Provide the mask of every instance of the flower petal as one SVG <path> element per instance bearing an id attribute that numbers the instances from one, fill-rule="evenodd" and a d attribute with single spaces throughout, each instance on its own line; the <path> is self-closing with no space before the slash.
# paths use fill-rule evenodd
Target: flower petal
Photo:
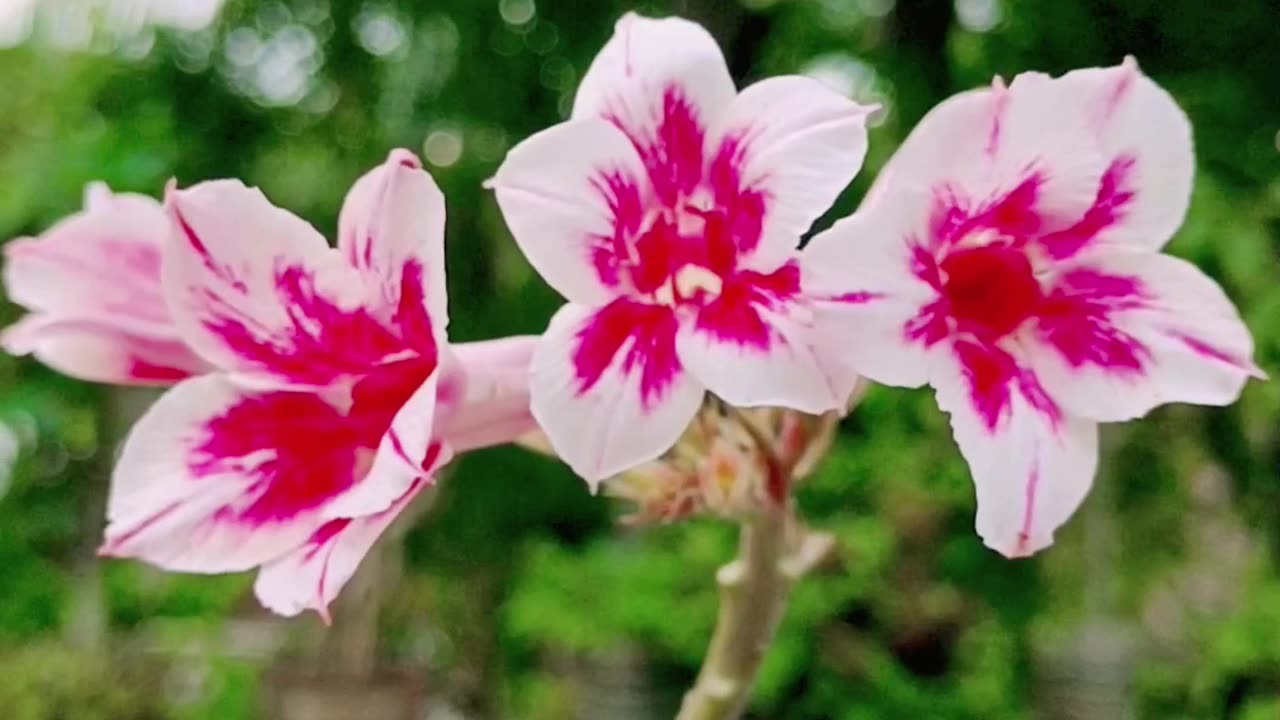
<path id="1" fill-rule="evenodd" d="M 1029 72 L 1017 75 L 1006 90 L 998 82 L 993 90 L 996 108 L 990 135 L 970 140 L 987 142 L 992 164 L 992 181 L 997 189 L 991 198 L 1015 195 L 1022 188 L 1028 210 L 1038 214 L 1037 230 L 1055 229 L 1073 224 L 1093 205 L 1103 175 L 1110 162 L 1085 123 L 1081 105 L 1086 100 L 1074 92 L 1064 78 L 1056 78 L 1040 73 Z"/>
<path id="2" fill-rule="evenodd" d="M 685 372 L 675 352 L 677 321 L 669 308 L 644 305 L 621 299 L 597 311 L 568 303 L 555 315 L 534 354 L 531 391 L 532 411 L 559 456 L 594 487 L 602 480 L 660 456 L 674 444 L 699 409 L 705 389 Z"/>
<path id="3" fill-rule="evenodd" d="M 168 204 L 178 236 L 165 254 L 164 279 L 170 306 L 184 339 L 200 354 L 219 367 L 277 384 L 299 387 L 325 386 L 340 378 L 364 373 L 369 367 L 407 349 L 404 341 L 368 309 L 372 294 L 360 275 L 306 223 L 271 204 L 260 192 L 233 181 L 212 181 L 169 193 Z"/>
<path id="4" fill-rule="evenodd" d="M 698 315 L 682 325 L 676 341 L 681 363 L 712 392 L 734 406 L 783 406 L 814 414 L 845 407 L 857 376 L 841 374 L 842 384 L 829 376 L 807 309 L 798 298 L 800 269 L 794 262 L 769 275 L 742 273 L 726 281 L 719 296 L 701 309 Z"/>
<path id="5" fill-rule="evenodd" d="M 338 247 L 350 264 L 364 272 L 370 287 L 380 288 L 383 306 L 393 312 L 401 310 L 426 317 L 400 318 L 401 326 L 432 328 L 434 332 L 433 348 L 443 343 L 447 319 L 447 301 L 444 254 L 445 201 L 440 189 L 415 155 L 406 150 L 393 150 L 384 164 L 364 175 L 353 186 L 340 213 Z"/>
<path id="6" fill-rule="evenodd" d="M 592 305 L 605 303 L 619 292 L 619 265 L 644 220 L 644 196 L 648 193 L 643 162 L 624 134 L 604 120 L 590 118 L 559 124 L 528 138 L 513 148 L 489 184 L 516 241 L 530 262 L 550 285 L 570 301 Z"/>
<path id="7" fill-rule="evenodd" d="M 706 132 L 735 97 L 735 88 L 719 46 L 706 30 L 695 23 L 677 18 L 651 19 L 628 13 L 618 21 L 613 35 L 584 75 L 576 96 L 572 118 L 598 117 L 614 123 L 629 137 L 644 158 L 657 195 L 670 204 L 682 192 L 691 190 L 702 178 Z"/>
<path id="8" fill-rule="evenodd" d="M 1052 544 L 1054 532 L 1076 511 L 1091 486 L 1097 463 L 1097 435 L 1095 423 L 1063 415 L 1055 401 L 1044 392 L 1033 373 L 1023 368 L 1005 350 L 962 339 L 933 355 L 932 381 L 940 408 L 949 413 L 955 439 L 971 470 L 977 491 L 977 530 L 987 546 L 1008 557 L 1028 556 Z"/>
<path id="9" fill-rule="evenodd" d="M 1059 110 L 1081 118 L 1088 131 L 1088 141 L 1106 161 L 1106 172 L 1085 215 L 1071 226 L 1039 241 L 1054 257 L 1067 257 L 1091 245 L 1160 249 L 1182 223 L 1188 206 L 1195 171 L 1191 124 L 1171 96 L 1139 71 L 1136 62 L 1128 57 L 1122 65 L 1075 71 L 1053 81 L 1053 91 L 1071 107 Z M 1028 129 L 1029 140 L 1035 141 L 1039 133 Z"/>
<path id="10" fill-rule="evenodd" d="M 255 594 L 264 607 L 279 615 L 293 617 L 306 610 L 315 610 L 326 622 L 330 621 L 328 607 L 354 574 L 360 563 L 391 524 L 428 483 L 420 478 L 388 509 L 375 515 L 353 519 L 335 519 L 321 526 L 300 548 L 262 567 L 254 586 Z"/>
<path id="11" fill-rule="evenodd" d="M 990 140 L 1000 107 L 997 94 L 988 87 L 956 94 L 933 107 L 912 130 L 878 175 L 867 198 L 868 202 L 880 192 L 892 187 L 907 187 L 918 193 L 928 194 L 936 185 L 949 184 L 966 188 L 984 188 L 989 185 L 992 163 Z"/>
<path id="12" fill-rule="evenodd" d="M 183 381 L 158 400 L 130 432 L 113 475 L 108 510 L 109 524 L 101 554 L 137 558 L 169 570 L 210 573 L 247 570 L 296 549 L 324 523 L 319 510 L 333 497 L 355 483 L 367 461 L 342 413 L 318 396 L 306 393 L 245 391 L 216 374 Z"/>
<path id="13" fill-rule="evenodd" d="M 712 153 L 710 181 L 718 206 L 728 208 L 733 219 L 740 256 L 739 267 L 766 272 L 775 270 L 793 254 L 799 239 L 832 204 L 860 169 L 867 147 L 865 120 L 872 108 L 858 105 L 809 77 L 790 76 L 770 78 L 748 87 L 734 100 L 710 134 Z"/>
<path id="14" fill-rule="evenodd" d="M 812 239 L 800 254 L 802 291 L 813 308 L 815 329 L 840 356 L 844 385 L 851 386 L 859 372 L 874 381 L 894 386 L 917 387 L 928 381 L 928 358 L 925 349 L 950 332 L 944 321 L 931 315 L 928 307 L 938 299 L 936 262 L 910 240 L 920 235 L 921 218 L 927 214 L 925 195 L 908 187 L 868 199 L 860 210 Z"/>
<path id="15" fill-rule="evenodd" d="M 159 340 L 175 340 L 177 336 L 163 299 L 160 275 L 162 249 L 169 235 L 169 222 L 158 202 L 142 195 L 112 193 L 103 186 L 93 186 L 87 208 L 52 227 L 39 237 L 14 240 L 5 245 L 4 283 L 10 299 L 30 310 L 61 318 L 93 319 L 131 333 Z"/>
<path id="16" fill-rule="evenodd" d="M 904 186 L 915 192 L 928 192 L 954 216 L 949 223 L 934 227 L 925 240 L 935 244 L 962 239 L 963 233 L 942 233 L 993 228 L 1004 234 L 1022 238 L 1066 228 L 1079 220 L 1094 203 L 1108 162 L 1074 105 L 1080 100 L 1058 81 L 1037 73 L 1023 73 L 1007 88 L 998 80 L 992 88 L 961 93 L 934 107 L 919 123 L 880 174 L 870 196 Z"/>
<path id="17" fill-rule="evenodd" d="M 0 333 L 0 344 L 6 352 L 15 355 L 31 354 L 42 363 L 66 375 L 87 381 L 126 385 L 170 385 L 189 376 L 206 372 L 208 365 L 180 341 L 158 339 L 132 333 L 100 319 L 57 319 L 41 313 L 21 320 Z"/>
<path id="18" fill-rule="evenodd" d="M 446 377 L 452 376 L 452 382 L 446 381 L 441 391 L 441 407 L 437 415 L 437 423 L 444 441 L 456 452 L 506 443 L 537 428 L 530 407 L 530 370 L 533 354 L 540 338 L 536 336 L 518 336 L 495 340 L 451 345 L 453 373 L 446 370 Z"/>
<path id="19" fill-rule="evenodd" d="M 356 383 L 352 392 L 352 404 L 348 414 L 354 424 L 360 428 L 360 436 L 366 446 L 377 448 L 366 476 L 360 483 L 352 485 L 327 503 L 323 513 L 329 518 L 352 518 L 379 513 L 391 506 L 420 477 L 447 463 L 452 456 L 449 448 L 442 448 L 434 437 L 437 400 L 440 373 L 434 359 L 412 358 L 381 366 Z"/>
<path id="20" fill-rule="evenodd" d="M 1195 266 L 1178 258 L 1141 251 L 1115 251 L 1083 259 L 1062 271 L 1042 307 L 1034 333 L 1034 364 L 1046 387 L 1074 414 L 1102 421 L 1119 421 L 1141 416 L 1157 406 L 1171 401 L 1223 406 L 1236 400 L 1249 377 L 1262 375 L 1252 360 L 1253 342 L 1247 327 L 1221 288 Z"/>
<path id="21" fill-rule="evenodd" d="M 1118 67 L 1074 71 L 1056 79 L 1041 73 L 1021 73 L 1007 89 L 999 81 L 992 89 L 961 94 L 939 105 L 924 118 L 885 169 L 880 184 L 905 182 L 947 191 L 966 216 L 998 221 L 1000 215 L 1027 219 L 1041 246 L 1051 258 L 1067 258 L 1094 244 L 1160 248 L 1181 222 L 1187 207 L 1194 165 L 1189 122 L 1170 96 L 1139 72 L 1131 58 Z M 1017 207 L 1001 207 L 1010 197 L 1018 199 Z"/>

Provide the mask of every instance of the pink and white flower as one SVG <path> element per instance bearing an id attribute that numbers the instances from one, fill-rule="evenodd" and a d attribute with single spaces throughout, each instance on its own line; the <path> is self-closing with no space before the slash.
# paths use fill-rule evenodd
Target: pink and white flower
<path id="1" fill-rule="evenodd" d="M 673 445 L 698 409 L 707 390 L 738 406 L 778 405 L 815 412 L 841 407 L 851 387 L 832 384 L 813 336 L 796 253 L 800 237 L 829 206 L 858 170 L 866 150 L 865 117 L 869 111 L 806 77 L 772 77 L 737 93 L 717 44 L 702 27 L 682 19 L 647 19 L 628 13 L 582 80 L 570 120 L 535 135 L 515 147 L 490 183 L 515 240 L 541 275 L 569 301 L 554 317 L 533 358 L 532 407 L 557 453 L 591 483 L 653 459 Z"/>
<path id="2" fill-rule="evenodd" d="M 31 355 L 62 373 L 85 380 L 117 384 L 166 385 L 206 370 L 210 367 L 181 340 L 162 296 L 160 273 L 162 251 L 169 233 L 169 221 L 159 202 L 138 194 L 114 194 L 104 185 L 95 183 L 86 190 L 85 210 L 58 223 L 39 237 L 15 239 L 5 245 L 4 283 L 10 299 L 32 312 L 0 334 L 0 344 L 12 355 Z"/>
<path id="3" fill-rule="evenodd" d="M 166 203 L 176 233 L 165 252 L 163 278 L 170 310 L 184 340 L 219 371 L 183 381 L 165 394 L 136 425 L 126 442 L 113 478 L 103 554 L 139 558 L 169 570 L 212 573 L 262 568 L 255 589 L 263 604 L 288 616 L 309 608 L 322 614 L 377 538 L 455 452 L 507 441 L 535 427 L 528 409 L 527 375 L 534 337 L 448 346 L 443 250 L 444 200 L 435 183 L 411 154 L 400 150 L 354 185 L 341 214 L 338 247 L 333 249 L 305 222 L 269 203 L 260 192 L 233 181 L 215 181 L 169 192 Z"/>
<path id="4" fill-rule="evenodd" d="M 1054 532 L 1080 505 L 1092 481 L 1097 461 L 1096 423 L 1135 419 L 1160 404 L 1177 401 L 1220 406 L 1235 401 L 1250 376 L 1261 376 L 1252 360 L 1252 337 L 1222 290 L 1191 263 L 1158 252 L 1182 222 L 1189 199 L 1194 168 L 1191 127 L 1171 97 L 1143 75 L 1131 59 L 1116 68 L 1079 70 L 1056 79 L 1037 73 L 1021 74 L 1010 84 L 959 94 L 932 110 L 900 148 L 857 213 L 814 239 L 803 255 L 804 290 L 814 296 L 820 326 L 842 344 L 845 369 L 896 387 L 932 384 L 977 485 L 977 530 L 988 546 L 1008 556 L 1029 555 L 1051 544 Z"/>

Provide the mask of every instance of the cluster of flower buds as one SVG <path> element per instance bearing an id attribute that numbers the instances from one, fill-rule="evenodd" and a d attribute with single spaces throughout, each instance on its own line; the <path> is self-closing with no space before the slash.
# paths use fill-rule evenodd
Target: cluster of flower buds
<path id="1" fill-rule="evenodd" d="M 832 413 L 817 416 L 781 408 L 730 409 L 718 400 L 708 401 L 674 447 L 660 458 L 619 475 L 604 485 L 607 494 L 629 502 L 634 507 L 621 521 L 634 525 L 666 524 L 705 514 L 736 520 L 748 518 L 768 504 L 786 504 L 790 490 L 812 470 L 833 442 L 838 416 Z"/>

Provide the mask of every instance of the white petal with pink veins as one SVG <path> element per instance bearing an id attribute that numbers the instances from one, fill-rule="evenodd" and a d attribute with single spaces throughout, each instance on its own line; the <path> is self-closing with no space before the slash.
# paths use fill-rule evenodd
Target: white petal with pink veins
<path id="1" fill-rule="evenodd" d="M 710 179 L 718 203 L 734 212 L 734 205 L 745 206 L 744 196 L 759 195 L 759 199 L 745 198 L 752 205 L 759 204 L 763 212 L 754 233 L 738 232 L 739 267 L 767 272 L 776 269 L 794 253 L 798 239 L 832 204 L 860 169 L 867 147 L 865 119 L 874 108 L 858 105 L 812 79 L 796 76 L 768 78 L 743 90 L 709 133 Z"/>
<path id="2" fill-rule="evenodd" d="M 4 285 L 11 299 L 27 309 L 57 317 L 95 319 L 127 332 L 160 340 L 176 340 L 176 332 L 165 306 L 160 281 L 161 251 L 169 235 L 169 221 L 159 203 L 142 195 L 112 194 L 102 185 L 94 191 L 88 208 L 56 224 L 39 237 L 14 240 L 5 245 Z"/>
<path id="3" fill-rule="evenodd" d="M 1039 386 L 1034 375 L 1016 366 L 1012 357 L 999 350 L 985 349 L 969 341 L 956 341 L 951 352 L 934 353 L 931 383 L 936 387 L 939 406 L 950 414 L 954 437 L 971 470 L 977 493 L 976 529 L 986 545 L 1010 558 L 1031 555 L 1052 544 L 1055 532 L 1075 511 L 1088 493 L 1097 467 L 1097 432 L 1095 423 L 1064 415 Z"/>
<path id="4" fill-rule="evenodd" d="M 991 145 L 993 186 L 990 195 L 1003 196 L 1028 179 L 1035 179 L 1035 196 L 1030 205 L 1040 217 L 1041 231 L 1058 229 L 1075 223 L 1093 203 L 1103 174 L 1109 162 L 1090 133 L 1082 111 L 1084 99 L 1071 92 L 1062 81 L 1041 73 L 1024 73 L 1015 77 L 1007 89 L 997 83 L 992 91 L 996 109 L 990 134 L 985 140 Z M 981 144 L 985 139 L 980 136 L 962 140 Z"/>
<path id="5" fill-rule="evenodd" d="M 1093 204 L 1109 160 L 1099 150 L 1078 109 L 1080 101 L 1057 81 L 1036 72 L 1018 75 L 1009 88 L 997 81 L 992 88 L 958 94 L 936 106 L 922 119 L 882 171 L 869 197 L 876 197 L 890 187 L 953 197 L 952 203 L 968 217 L 984 217 L 983 225 L 1023 235 L 1056 231 L 1075 224 Z"/>
<path id="6" fill-rule="evenodd" d="M 844 408 L 857 376 L 829 376 L 830 368 L 818 354 L 824 347 L 813 327 L 809 310 L 798 296 L 799 268 L 790 264 L 771 276 L 756 277 L 748 272 L 728 281 L 720 295 L 683 323 L 676 341 L 680 359 L 688 371 L 711 391 L 732 405 L 744 407 L 781 406 L 815 414 Z"/>
<path id="7" fill-rule="evenodd" d="M 219 367 L 276 384 L 305 387 L 326 385 L 346 376 L 362 374 L 371 365 L 405 350 L 405 342 L 369 309 L 373 294 L 361 275 L 308 224 L 271 204 L 260 192 L 233 181 L 213 181 L 170 193 L 168 203 L 177 236 L 165 254 L 164 283 L 169 305 L 183 337 L 200 354 Z"/>
<path id="8" fill-rule="evenodd" d="M 735 87 L 720 49 L 709 33 L 696 23 L 677 18 L 653 19 L 627 13 L 617 23 L 613 35 L 589 67 L 578 88 L 572 118 L 605 117 L 616 123 L 639 145 L 648 146 L 659 140 L 665 124 L 668 139 L 679 135 L 677 146 L 692 142 L 691 127 L 677 129 L 669 124 L 673 104 L 686 106 L 688 119 L 702 130 L 709 126 L 734 97 Z"/>
<path id="9" fill-rule="evenodd" d="M 108 525 L 101 554 L 137 558 L 169 570 L 209 573 L 246 570 L 280 556 L 299 546 L 324 523 L 318 511 L 339 492 L 356 482 L 365 460 L 339 411 L 315 395 L 306 393 L 245 391 L 214 374 L 181 382 L 157 401 L 131 431 L 113 474 L 108 507 Z"/>
<path id="10" fill-rule="evenodd" d="M 436 344 L 442 343 L 447 322 L 447 306 L 444 249 L 445 203 L 443 195 L 433 179 L 422 167 L 416 156 L 405 150 L 393 150 L 384 164 L 372 170 L 357 181 L 349 192 L 340 215 L 338 246 L 350 264 L 363 272 L 371 286 L 380 289 L 386 310 L 393 312 L 405 301 L 422 305 L 437 335 Z"/>
<path id="11" fill-rule="evenodd" d="M 361 518 L 332 520 L 321 527 L 299 548 L 262 567 L 254 586 L 255 594 L 264 607 L 282 616 L 294 616 L 306 610 L 315 610 L 327 623 L 331 620 L 328 609 L 343 587 L 353 576 L 359 564 L 386 530 L 428 483 L 419 479 L 389 508 L 381 513 Z"/>
<path id="12" fill-rule="evenodd" d="M 559 124 L 536 134 L 514 147 L 489 184 L 518 245 L 545 280 L 571 302 L 600 305 L 621 291 L 617 263 L 633 252 L 629 248 L 644 221 L 648 198 L 646 170 L 635 149 L 620 130 L 601 119 L 590 118 Z"/>
<path id="13" fill-rule="evenodd" d="M 675 347 L 677 323 L 670 309 L 618 300 L 598 311 L 567 303 L 553 318 L 534 355 L 532 374 L 532 411 L 558 455 L 595 488 L 600 481 L 655 458 L 673 446 L 698 411 L 705 389 L 680 366 Z"/>
<path id="14" fill-rule="evenodd" d="M 1188 206 L 1194 174 L 1192 130 L 1188 119 L 1170 95 L 1140 72 L 1132 57 L 1118 67 L 1074 71 L 1055 81 L 1055 91 L 1075 105 L 1089 131 L 1089 140 L 1105 158 L 1108 177 L 1104 179 L 1091 210 L 1077 224 L 1042 242 L 1055 254 L 1064 258 L 1093 244 L 1151 249 L 1160 249 L 1181 224 Z"/>
<path id="15" fill-rule="evenodd" d="M 1194 265 L 1174 257 L 1150 253 L 1117 251 L 1089 257 L 1063 269 L 1043 305 L 1035 328 L 1032 360 L 1044 383 L 1072 413 L 1102 421 L 1120 421 L 1142 416 L 1158 405 L 1173 401 L 1222 406 L 1235 401 L 1249 377 L 1262 375 L 1252 361 L 1253 341 L 1237 311 L 1219 287 Z"/>
<path id="16" fill-rule="evenodd" d="M 36 314 L 22 319 L 0 333 L 0 344 L 6 352 L 16 355 L 30 354 L 44 364 L 64 374 L 87 381 L 127 385 L 170 385 L 186 377 L 208 371 L 208 365 L 183 343 L 176 340 L 163 340 L 131 333 L 100 319 L 64 319 L 41 314 Z"/>
<path id="17" fill-rule="evenodd" d="M 801 252 L 801 287 L 813 308 L 815 327 L 831 346 L 838 348 L 847 384 L 852 384 L 856 372 L 887 385 L 916 387 L 928 381 L 927 348 L 950 332 L 943 317 L 933 317 L 928 308 L 940 296 L 928 279 L 936 275 L 936 265 L 928 253 L 907 240 L 920 235 L 929 200 L 925 194 L 906 188 L 869 199 L 858 212 L 815 237 Z"/>

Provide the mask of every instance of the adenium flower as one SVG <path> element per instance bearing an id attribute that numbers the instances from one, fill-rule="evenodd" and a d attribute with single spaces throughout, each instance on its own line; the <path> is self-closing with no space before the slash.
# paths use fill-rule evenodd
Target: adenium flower
<path id="1" fill-rule="evenodd" d="M 11 355 L 31 354 L 45 364 L 69 376 L 91 381 L 118 384 L 167 385 L 210 367 L 181 340 L 163 299 L 160 278 L 161 254 L 169 233 L 169 221 L 159 202 L 139 194 L 114 194 L 104 185 L 96 182 L 86 190 L 85 209 L 55 225 L 37 238 L 19 238 L 4 245 L 4 283 L 10 299 L 32 312 L 0 334 L 0 343 Z"/>
<path id="2" fill-rule="evenodd" d="M 169 192 L 165 203 L 174 231 L 164 256 L 164 290 L 174 322 L 185 341 L 218 371 L 182 381 L 160 398 L 129 434 L 112 480 L 104 554 L 138 558 L 169 570 L 208 573 L 261 569 L 255 588 L 263 605 L 288 616 L 309 608 L 323 614 L 379 535 L 455 452 L 506 441 L 534 428 L 528 409 L 527 379 L 532 337 L 448 346 L 443 247 L 444 197 L 413 155 L 399 150 L 353 186 L 342 211 L 337 249 L 302 220 L 273 206 L 259 191 L 225 179 Z"/>
<path id="3" fill-rule="evenodd" d="M 1190 262 L 1158 253 L 1186 214 L 1194 168 L 1191 127 L 1171 97 L 1143 75 L 1131 59 L 1116 68 L 1079 70 L 1056 79 L 1033 72 L 946 100 L 923 119 L 884 170 L 860 211 L 814 239 L 803 255 L 804 290 L 817 297 L 818 324 L 842 347 L 846 370 L 894 386 L 932 385 L 977 484 L 977 530 L 988 546 L 1008 556 L 1029 555 L 1051 544 L 1054 532 L 1079 507 L 1091 484 L 1097 461 L 1097 423 L 1132 419 L 1172 400 L 1219 406 L 1236 400 L 1249 376 L 1257 376 L 1250 334 L 1222 290 Z"/>
<path id="4" fill-rule="evenodd" d="M 709 390 L 735 406 L 779 405 L 815 413 L 843 406 L 852 384 L 832 384 L 811 324 L 796 253 L 801 236 L 854 176 L 866 152 L 865 118 L 869 111 L 806 77 L 778 77 L 761 81 L 737 93 L 717 44 L 702 27 L 681 19 L 647 19 L 628 13 L 583 78 L 570 119 L 516 145 L 490 183 L 513 236 L 534 267 L 569 302 L 556 313 L 533 358 L 532 409 L 557 453 L 592 484 L 656 457 L 676 443 Z"/>

